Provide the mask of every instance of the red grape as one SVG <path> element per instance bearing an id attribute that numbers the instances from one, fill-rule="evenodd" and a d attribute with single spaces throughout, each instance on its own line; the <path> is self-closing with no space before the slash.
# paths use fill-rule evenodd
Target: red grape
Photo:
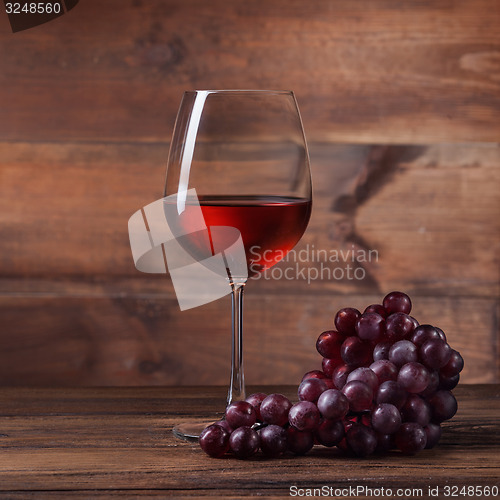
<path id="1" fill-rule="evenodd" d="M 412 422 L 408 422 L 402 424 L 395 436 L 395 443 L 398 449 L 399 449 L 406 454 L 414 454 L 424 449 L 427 442 L 427 435 L 423 427 L 419 424 Z"/>
<path id="2" fill-rule="evenodd" d="M 346 434 L 346 442 L 348 447 L 356 456 L 363 457 L 370 455 L 375 451 L 377 444 L 377 436 L 374 430 L 362 424 L 354 423 L 349 429 Z"/>
<path id="3" fill-rule="evenodd" d="M 404 294 L 405 293 L 395 291 L 388 294 L 384 297 L 383 302 L 383 306 L 389 314 L 400 312 L 407 314 L 411 312 L 412 305 L 411 301 L 408 295 Z"/>
<path id="4" fill-rule="evenodd" d="M 229 434 L 233 431 L 233 429 L 224 418 L 214 423 L 213 425 L 218 425 L 222 427 L 226 430 L 227 430 Z"/>
<path id="5" fill-rule="evenodd" d="M 363 314 L 368 313 L 376 313 L 383 317 L 385 319 L 388 315 L 387 311 L 386 310 L 382 305 L 378 304 L 373 304 L 371 305 L 370 305 L 365 309 Z"/>
<path id="6" fill-rule="evenodd" d="M 375 373 L 378 379 L 379 384 L 389 380 L 396 380 L 398 373 L 398 368 L 391 362 L 382 358 L 381 360 L 375 361 L 370 365 L 370 369 Z"/>
<path id="7" fill-rule="evenodd" d="M 339 390 L 331 389 L 322 393 L 317 402 L 317 406 L 322 416 L 327 419 L 336 420 L 344 418 L 349 409 L 349 402 L 345 395 Z"/>
<path id="8" fill-rule="evenodd" d="M 260 444 L 263 454 L 269 457 L 277 457 L 283 454 L 287 449 L 288 439 L 286 430 L 282 427 L 275 425 L 268 425 L 260 430 Z"/>
<path id="9" fill-rule="evenodd" d="M 354 367 L 359 367 L 364 365 L 369 362 L 372 358 L 370 345 L 368 342 L 364 341 L 358 337 L 352 336 L 344 340 L 341 349 L 341 356 L 345 364 Z"/>
<path id="10" fill-rule="evenodd" d="M 333 374 L 334 369 L 339 365 L 339 361 L 334 359 L 327 358 L 323 358 L 322 363 L 322 368 L 323 372 L 326 376 L 331 378 Z"/>
<path id="11" fill-rule="evenodd" d="M 438 442 L 442 433 L 442 429 L 439 424 L 429 423 L 424 429 L 426 433 L 427 439 L 425 448 L 428 449 L 433 448 Z"/>
<path id="12" fill-rule="evenodd" d="M 407 392 L 395 381 L 387 381 L 382 383 L 379 387 L 377 391 L 375 400 L 377 404 L 388 403 L 393 405 L 400 409 L 402 408 L 408 396 Z"/>
<path id="13" fill-rule="evenodd" d="M 374 361 L 383 360 L 388 360 L 389 352 L 392 345 L 392 342 L 382 342 L 377 344 L 374 348 L 373 353 L 373 357 Z"/>
<path id="14" fill-rule="evenodd" d="M 315 378 L 324 379 L 328 378 L 325 373 L 319 370 L 313 370 L 304 374 L 303 378 L 302 376 L 302 381 L 303 381 L 310 378 Z"/>
<path id="15" fill-rule="evenodd" d="M 464 361 L 462 357 L 458 351 L 452 350 L 450 358 L 446 365 L 441 368 L 440 374 L 446 377 L 450 377 L 459 374 L 462 370 L 464 366 Z"/>
<path id="16" fill-rule="evenodd" d="M 250 427 L 246 426 L 242 426 L 233 431 L 229 439 L 230 448 L 234 455 L 239 458 L 247 458 L 255 454 L 259 448 L 260 444 L 260 439 L 258 433 Z"/>
<path id="17" fill-rule="evenodd" d="M 292 426 L 287 429 L 288 450 L 297 455 L 303 455 L 307 453 L 313 447 L 314 443 L 314 436 L 312 432 L 306 431 L 301 431 Z"/>
<path id="18" fill-rule="evenodd" d="M 447 342 L 447 340 L 446 336 L 444 332 L 441 328 L 435 327 L 436 331 L 437 330 L 440 337 L 444 342 Z"/>
<path id="19" fill-rule="evenodd" d="M 401 415 L 404 422 L 415 422 L 423 426 L 428 425 L 431 419 L 431 410 L 430 406 L 424 399 L 419 396 L 414 394 L 410 394 L 407 399 L 405 403 L 401 409 Z"/>
<path id="20" fill-rule="evenodd" d="M 399 372 L 397 380 L 400 386 L 410 393 L 419 393 L 425 390 L 430 381 L 430 375 L 428 370 L 421 364 L 417 362 L 411 362 L 402 366 Z"/>
<path id="21" fill-rule="evenodd" d="M 355 326 L 357 321 L 361 314 L 358 309 L 352 308 L 343 308 L 337 312 L 334 321 L 335 326 L 338 332 L 346 336 L 353 335 L 355 334 Z"/>
<path id="22" fill-rule="evenodd" d="M 401 415 L 397 407 L 391 404 L 384 403 L 376 405 L 371 414 L 371 423 L 374 430 L 380 433 L 387 434 L 393 434 L 398 430 L 401 425 L 402 421 Z"/>
<path id="23" fill-rule="evenodd" d="M 419 347 L 428 340 L 435 339 L 440 339 L 439 333 L 438 333 L 437 329 L 430 325 L 419 325 L 414 331 L 411 337 L 411 341 L 418 347 Z"/>
<path id="24" fill-rule="evenodd" d="M 225 418 L 229 425 L 234 429 L 244 426 L 251 427 L 256 421 L 256 413 L 254 408 L 249 402 L 243 401 L 235 401 L 229 405 L 226 409 Z"/>
<path id="25" fill-rule="evenodd" d="M 217 458 L 225 454 L 229 449 L 230 433 L 220 425 L 213 424 L 205 428 L 201 433 L 199 437 L 199 443 L 201 448 L 210 456 Z"/>
<path id="26" fill-rule="evenodd" d="M 283 426 L 288 422 L 288 412 L 292 405 L 288 398 L 281 394 L 270 394 L 261 402 L 260 411 L 262 419 L 265 423 Z"/>
<path id="27" fill-rule="evenodd" d="M 309 401 L 301 401 L 291 406 L 288 417 L 290 424 L 299 430 L 304 431 L 314 431 L 318 426 L 320 419 L 320 413 L 315 404 Z"/>
<path id="28" fill-rule="evenodd" d="M 268 396 L 264 393 L 254 393 L 247 397 L 245 401 L 249 402 L 254 408 L 256 415 L 257 420 L 261 422 L 260 408 L 262 401 Z"/>
<path id="29" fill-rule="evenodd" d="M 415 329 L 420 325 L 418 321 L 412 316 L 410 316 L 411 320 L 412 320 L 414 325 L 414 329 Z"/>
<path id="30" fill-rule="evenodd" d="M 354 412 L 360 412 L 369 409 L 372 403 L 373 393 L 372 389 L 366 383 L 356 380 L 349 382 L 343 387 L 342 391 L 348 400 L 350 410 Z"/>
<path id="31" fill-rule="evenodd" d="M 324 418 L 320 423 L 315 433 L 315 437 L 319 443 L 326 447 L 330 447 L 338 445 L 345 435 L 344 426 L 341 420 L 332 420 Z"/>
<path id="32" fill-rule="evenodd" d="M 444 367 L 451 357 L 452 351 L 449 345 L 441 339 L 435 339 L 431 340 L 427 340 L 420 348 L 420 359 L 424 365 L 431 369 L 438 369 Z"/>
<path id="33" fill-rule="evenodd" d="M 431 407 L 432 413 L 432 421 L 435 423 L 440 423 L 453 417 L 456 412 L 458 407 L 456 399 L 450 391 L 440 390 L 430 397 L 428 401 Z"/>
<path id="34" fill-rule="evenodd" d="M 347 379 L 347 383 L 348 383 L 354 380 L 358 380 L 367 384 L 372 390 L 374 392 L 376 391 L 379 385 L 379 381 L 377 376 L 370 368 L 364 367 L 360 367 L 355 369 L 348 375 Z"/>
<path id="35" fill-rule="evenodd" d="M 414 361 L 418 361 L 418 356 L 417 347 L 411 342 L 407 340 L 402 340 L 394 343 L 389 351 L 389 361 L 390 361 L 399 368 L 405 364 Z"/>
<path id="36" fill-rule="evenodd" d="M 436 371 L 431 371 L 429 372 L 430 376 L 429 382 L 428 384 L 424 391 L 420 392 L 420 396 L 424 397 L 428 397 L 435 393 L 438 389 L 440 384 L 440 380 L 441 380 L 438 372 Z"/>
<path id="37" fill-rule="evenodd" d="M 384 453 L 394 448 L 394 435 L 388 434 L 375 433 L 377 434 L 377 445 L 375 451 L 376 452 L 380 453 Z"/>
<path id="38" fill-rule="evenodd" d="M 456 387 L 460 379 L 460 374 L 456 374 L 456 375 L 450 377 L 446 377 L 441 375 L 439 378 L 439 381 L 438 388 L 441 389 L 450 391 Z"/>
<path id="39" fill-rule="evenodd" d="M 326 358 L 340 360 L 341 354 L 340 350 L 345 337 L 336 331 L 334 330 L 329 330 L 321 333 L 317 340 L 316 344 L 316 348 L 320 355 Z"/>
<path id="40" fill-rule="evenodd" d="M 335 386 L 332 379 L 330 378 L 326 379 L 324 379 L 324 381 L 327 387 L 327 389 L 331 389 L 335 388 Z"/>
<path id="41" fill-rule="evenodd" d="M 344 364 L 345 365 L 340 365 L 335 368 L 332 377 L 333 382 L 335 387 L 339 390 L 343 388 L 347 380 L 349 374 L 354 368 L 348 366 Z"/>
<path id="42" fill-rule="evenodd" d="M 318 399 L 322 393 L 328 389 L 328 387 L 325 381 L 321 379 L 315 379 L 313 378 L 304 380 L 299 386 L 298 391 L 298 396 L 299 400 L 304 401 L 309 401 L 315 403 Z"/>
<path id="43" fill-rule="evenodd" d="M 361 339 L 375 342 L 379 340 L 383 336 L 385 332 L 385 322 L 384 317 L 374 312 L 365 313 L 360 316 L 356 323 L 356 332 Z"/>
<path id="44" fill-rule="evenodd" d="M 399 340 L 403 340 L 411 335 L 414 329 L 414 325 L 413 321 L 410 316 L 401 312 L 397 312 L 390 315 L 386 320 L 386 328 L 385 339 L 386 341 L 395 342 Z"/>

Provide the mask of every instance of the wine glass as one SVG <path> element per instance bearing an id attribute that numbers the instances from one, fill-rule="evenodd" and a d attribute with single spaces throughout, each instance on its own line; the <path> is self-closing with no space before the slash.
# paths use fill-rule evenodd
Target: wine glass
<path id="1" fill-rule="evenodd" d="M 245 398 L 243 362 L 243 293 L 248 277 L 254 277 L 281 260 L 298 243 L 306 228 L 311 214 L 312 194 L 308 152 L 299 111 L 294 94 L 290 91 L 244 90 L 205 90 L 184 92 L 176 121 L 168 158 L 165 192 L 167 220 L 182 247 L 198 261 L 208 262 L 218 251 L 224 255 L 224 263 L 221 267 L 226 286 L 230 286 L 232 305 L 232 333 L 231 372 L 227 403 Z M 184 439 L 197 438 L 208 422 L 179 424 L 174 429 L 174 434 Z M 207 230 L 200 229 L 199 218 L 204 219 Z M 198 288 L 197 283 L 191 283 L 193 294 Z M 239 257 L 243 250 L 243 267 Z"/>

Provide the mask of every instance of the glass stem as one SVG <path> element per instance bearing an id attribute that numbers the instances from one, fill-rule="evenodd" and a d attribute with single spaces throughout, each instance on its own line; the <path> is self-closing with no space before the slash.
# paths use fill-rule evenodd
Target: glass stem
<path id="1" fill-rule="evenodd" d="M 243 330 L 243 294 L 245 283 L 233 283 L 231 296 L 232 304 L 232 337 L 231 360 L 231 377 L 227 400 L 227 405 L 234 401 L 245 399 L 245 389 L 243 363 L 243 346 L 242 342 Z"/>

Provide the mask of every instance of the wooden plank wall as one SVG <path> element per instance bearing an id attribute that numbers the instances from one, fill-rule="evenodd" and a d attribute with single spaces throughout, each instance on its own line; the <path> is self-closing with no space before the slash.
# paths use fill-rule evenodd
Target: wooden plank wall
<path id="1" fill-rule="evenodd" d="M 290 88 L 296 92 L 310 145 L 314 185 L 314 207 L 311 223 L 296 251 L 329 250 L 362 256 L 373 250 L 371 262 L 283 262 L 271 278 L 250 282 L 246 294 L 246 378 L 249 383 L 297 383 L 304 372 L 318 367 L 319 357 L 313 349 L 318 333 L 331 327 L 334 311 L 347 305 L 363 308 L 394 288 L 409 292 L 414 299 L 416 318 L 441 326 L 466 359 L 464 382 L 499 381 L 500 247 L 500 4 L 495 0 L 379 0 L 306 2 L 302 0 L 211 1 L 197 0 L 84 0 L 69 13 L 45 25 L 12 35 L 5 15 L 0 17 L 0 373 L 2 385 L 80 385 L 225 384 L 229 374 L 229 302 L 224 299 L 190 311 L 180 312 L 168 277 L 140 275 L 132 266 L 126 222 L 134 211 L 161 196 L 168 145 L 182 90 L 200 88 Z M 323 267 L 329 272 L 308 283 L 300 273 L 296 280 L 276 279 L 280 271 L 298 266 L 312 276 Z M 359 279 L 347 279 L 348 265 L 357 267 Z"/>

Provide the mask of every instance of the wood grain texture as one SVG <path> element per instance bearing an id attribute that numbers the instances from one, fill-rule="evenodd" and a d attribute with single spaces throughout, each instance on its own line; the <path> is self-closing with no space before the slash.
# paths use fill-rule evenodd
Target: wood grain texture
<path id="1" fill-rule="evenodd" d="M 43 144 L 0 143 L 3 164 L 0 168 L 0 319 L 0 380 L 4 385 L 65 385 L 226 384 L 229 359 L 229 304 L 224 299 L 194 311 L 179 312 L 169 277 L 144 275 L 134 270 L 125 222 L 136 209 L 160 197 L 167 144 Z M 473 383 L 498 381 L 499 233 L 500 148 L 481 145 L 387 146 L 312 144 L 311 149 L 314 183 L 314 212 L 308 229 L 294 256 L 260 279 L 250 282 L 246 296 L 245 353 L 248 379 L 254 383 L 298 381 L 304 372 L 320 366 L 313 344 L 320 332 L 331 327 L 334 312 L 344 306 L 364 307 L 380 300 L 390 289 L 402 289 L 413 295 L 417 319 L 442 326 L 452 343 L 467 359 L 463 380 Z M 346 254 L 335 261 L 305 262 L 301 252 L 311 261 L 312 249 Z M 366 253 L 375 250 L 373 261 L 351 260 L 355 252 Z M 364 272 L 364 279 L 347 279 L 348 266 Z"/>
<path id="2" fill-rule="evenodd" d="M 180 441 L 173 437 L 171 430 L 174 424 L 200 418 L 215 418 L 224 404 L 224 388 L 210 388 L 200 394 L 200 388 L 18 389 L 1 389 L 0 442 L 1 495 L 12 497 L 34 494 L 43 498 L 64 496 L 121 497 L 161 496 L 220 496 L 234 498 L 250 495 L 288 496 L 290 485 L 306 488 L 329 486 L 343 488 L 351 485 L 377 488 L 423 488 L 426 494 L 429 486 L 497 485 L 500 471 L 498 414 L 500 410 L 498 386 L 463 386 L 455 390 L 460 410 L 452 420 L 443 424 L 443 435 L 438 447 L 409 458 L 396 452 L 363 460 L 345 457 L 331 449 L 316 447 L 306 456 L 267 460 L 258 454 L 253 460 L 242 461 L 229 457 L 218 460 L 209 458 L 194 444 Z M 261 386 L 252 389 L 283 393 L 295 400 L 292 386 Z"/>
<path id="3" fill-rule="evenodd" d="M 492 145 L 377 146 L 320 144 L 311 143 L 314 206 L 310 224 L 295 254 L 284 267 L 298 263 L 302 267 L 329 268 L 320 281 L 322 287 L 338 292 L 382 291 L 400 286 L 411 293 L 486 296 L 500 296 L 500 274 L 498 256 L 500 252 L 500 146 Z M 134 212 L 162 195 L 168 144 L 35 144 L 2 142 L 0 146 L 0 267 L 3 278 L 45 279 L 49 277 L 93 281 L 109 277 L 134 277 L 146 284 L 152 276 L 140 275 L 132 265 L 127 226 L 128 219 Z M 349 279 L 346 267 L 363 267 L 365 280 Z M 318 250 L 328 251 L 328 259 L 321 254 L 316 262 L 303 262 L 301 250 L 305 252 L 306 260 L 312 261 Z M 368 258 L 372 250 L 371 262 L 351 259 L 360 253 Z M 305 279 L 298 279 L 297 285 L 310 289 Z M 269 277 L 279 276 L 279 270 Z"/>
<path id="4" fill-rule="evenodd" d="M 228 298 L 192 310 L 180 312 L 174 298 L 140 297 L 93 298 L 76 297 L 15 298 L 0 298 L 0 316 L 2 320 L 0 379 L 3 385 L 70 385 L 223 385 L 229 382 L 230 342 L 230 306 Z M 380 302 L 380 295 L 341 296 L 328 294 L 307 296 L 286 294 L 277 295 L 259 284 L 246 291 L 246 314 L 244 348 L 247 383 L 299 383 L 305 371 L 321 368 L 321 358 L 315 350 L 316 339 L 322 331 L 333 328 L 333 315 L 340 307 L 353 306 L 362 309 L 372 303 Z M 451 345 L 462 353 L 466 363 L 461 379 L 466 382 L 495 382 L 497 375 L 497 353 L 490 347 L 496 343 L 495 300 L 419 297 L 415 299 L 414 315 L 419 319 L 442 327 Z"/>
<path id="5" fill-rule="evenodd" d="M 246 1 L 158 0 L 139 2 L 132 0 L 86 0 L 64 17 L 42 26 L 13 35 L 4 19 L 0 31 L 0 43 L 3 55 L 0 65 L 1 138 L 11 140 L 77 140 L 162 141 L 169 137 L 182 91 L 191 88 L 292 88 L 297 94 L 309 140 L 369 143 L 429 143 L 447 141 L 498 141 L 500 126 L 497 118 L 500 108 L 500 8 L 496 0 L 440 0 L 432 2 L 409 1 L 404 4 L 390 0 L 366 0 L 346 3 L 336 0 L 312 4 L 297 0 Z"/>

